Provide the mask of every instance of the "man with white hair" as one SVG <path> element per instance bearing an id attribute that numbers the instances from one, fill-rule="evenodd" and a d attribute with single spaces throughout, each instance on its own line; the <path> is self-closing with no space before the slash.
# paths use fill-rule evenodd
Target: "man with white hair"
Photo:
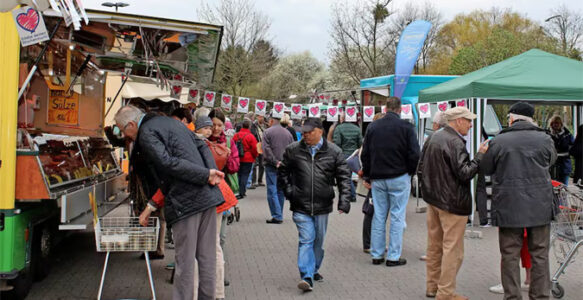
<path id="1" fill-rule="evenodd" d="M 224 174 L 217 170 L 213 156 L 205 142 L 198 137 L 177 120 L 153 114 L 145 114 L 136 107 L 129 105 L 121 108 L 114 117 L 117 127 L 121 129 L 124 135 L 135 143 L 131 159 L 136 156 L 141 157 L 141 164 L 135 164 L 133 171 L 146 173 L 145 178 L 153 176 L 159 178 L 159 188 L 163 195 L 166 220 L 172 227 L 175 244 L 176 266 L 176 276 L 174 281 L 173 300 L 194 299 L 195 257 L 199 266 L 199 276 L 198 299 L 215 299 L 216 239 L 216 206 L 224 202 L 221 192 L 216 185 L 224 178 Z M 145 211 L 140 217 L 140 224 L 145 225 L 150 213 L 160 208 L 160 201 L 150 201 Z"/>
<path id="2" fill-rule="evenodd" d="M 427 218 L 428 239 L 426 265 L 427 278 L 426 287 L 426 296 L 444 300 L 462 300 L 467 298 L 455 293 L 456 287 L 456 277 L 463 260 L 464 246 L 464 235 L 468 216 L 472 211 L 472 199 L 470 185 L 472 178 L 477 174 L 480 160 L 488 148 L 487 143 L 482 144 L 478 154 L 471 160 L 466 149 L 466 142 L 464 138 L 468 133 L 476 116 L 464 107 L 456 107 L 446 111 L 442 116 L 448 121 L 448 125 L 441 130 L 434 133 L 424 145 L 418 168 L 418 173 L 423 198 L 428 205 Z"/>
<path id="3" fill-rule="evenodd" d="M 432 122 L 432 129 L 434 132 L 448 125 L 448 121 L 447 120 L 444 116 L 444 113 L 441 111 L 437 111 L 433 117 Z"/>
<path id="4" fill-rule="evenodd" d="M 492 225 L 499 227 L 499 246 L 501 254 L 501 279 L 504 290 L 504 299 L 522 299 L 519 262 L 525 229 L 528 242 L 528 250 L 532 258 L 531 279 L 529 293 L 530 299 L 549 299 L 551 286 L 549 263 L 550 224 L 555 212 L 553 205 L 553 189 L 549 169 L 556 162 L 557 154 L 551 136 L 533 122 L 534 106 L 524 102 L 518 102 L 510 107 L 508 118 L 510 126 L 490 141 L 490 149 L 482 161 L 481 167 L 486 175 L 492 175 L 492 187 L 493 191 L 491 211 Z"/>

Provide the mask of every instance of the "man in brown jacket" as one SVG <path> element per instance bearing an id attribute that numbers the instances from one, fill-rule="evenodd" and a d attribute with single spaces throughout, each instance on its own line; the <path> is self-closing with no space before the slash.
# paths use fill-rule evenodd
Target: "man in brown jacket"
<path id="1" fill-rule="evenodd" d="M 480 161 L 488 147 L 486 142 L 481 145 L 478 154 L 471 160 L 466 149 L 466 142 L 463 136 L 467 135 L 476 116 L 465 107 L 456 107 L 445 112 L 444 116 L 448 121 L 448 126 L 434 133 L 424 145 L 422 154 L 418 169 L 418 176 L 423 197 L 428 204 L 427 221 L 428 235 L 427 258 L 427 284 L 426 296 L 444 300 L 462 300 L 468 298 L 455 294 L 456 282 L 456 277 L 463 260 L 465 227 L 472 208 L 470 185 L 471 179 L 477 174 Z"/>

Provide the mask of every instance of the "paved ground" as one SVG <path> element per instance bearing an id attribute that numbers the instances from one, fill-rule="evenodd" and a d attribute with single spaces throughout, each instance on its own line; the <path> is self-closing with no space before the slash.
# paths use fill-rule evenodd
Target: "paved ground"
<path id="1" fill-rule="evenodd" d="M 228 299 L 425 299 L 425 264 L 417 259 L 424 253 L 426 241 L 425 214 L 415 214 L 415 198 L 409 202 L 403 255 L 409 261 L 406 266 L 394 268 L 372 265 L 370 256 L 362 252 L 361 232 L 362 228 L 361 198 L 353 207 L 349 215 L 339 215 L 335 212 L 331 215 L 325 244 L 326 254 L 321 272 L 325 278 L 325 282 L 317 283 L 313 292 L 303 295 L 296 287 L 299 277 L 296 264 L 297 246 L 297 232 L 286 202 L 285 221 L 280 225 L 270 225 L 265 223 L 268 213 L 264 187 L 248 191 L 249 198 L 241 201 L 242 220 L 228 227 L 226 274 L 232 285 L 226 288 Z M 93 233 L 87 232 L 74 235 L 67 239 L 58 254 L 52 273 L 43 281 L 35 284 L 28 299 L 96 299 L 105 254 L 96 253 Z M 474 299 L 503 299 L 500 295 L 488 293 L 488 287 L 499 282 L 499 257 L 496 228 L 484 228 L 482 239 L 466 239 L 464 263 L 458 276 L 458 292 Z M 150 297 L 145 263 L 134 253 L 114 253 L 111 257 L 103 299 L 136 298 L 146 299 Z M 164 269 L 165 265 L 173 260 L 173 251 L 168 249 L 165 260 L 154 261 L 152 265 L 158 299 L 171 299 L 170 272 Z M 583 258 L 567 268 L 567 273 L 560 280 L 566 291 L 566 299 L 583 299 L 581 295 L 583 279 Z M 552 271 L 557 268 L 553 262 Z"/>

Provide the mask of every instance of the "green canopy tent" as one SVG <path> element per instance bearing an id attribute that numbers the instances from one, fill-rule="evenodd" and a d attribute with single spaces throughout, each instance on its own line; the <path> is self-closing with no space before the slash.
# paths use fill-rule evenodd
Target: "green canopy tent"
<path id="1" fill-rule="evenodd" d="M 420 103 L 459 99 L 478 98 L 505 100 L 563 101 L 570 101 L 583 102 L 583 62 L 552 54 L 537 49 L 533 49 L 524 53 L 438 85 L 420 91 L 419 96 Z"/>
<path id="2" fill-rule="evenodd" d="M 583 62 L 556 55 L 537 49 L 533 49 L 521 54 L 435 86 L 419 91 L 419 103 L 447 101 L 462 99 L 467 99 L 468 108 L 478 115 L 474 125 L 474 129 L 469 138 L 470 151 L 472 155 L 477 152 L 482 135 L 482 117 L 488 102 L 504 102 L 527 101 L 531 103 L 569 105 L 573 105 L 573 123 L 575 130 L 581 121 L 583 113 Z"/>

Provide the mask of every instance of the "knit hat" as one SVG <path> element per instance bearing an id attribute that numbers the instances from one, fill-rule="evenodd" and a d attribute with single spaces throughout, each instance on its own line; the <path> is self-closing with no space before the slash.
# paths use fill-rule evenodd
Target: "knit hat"
<path id="1" fill-rule="evenodd" d="M 532 118 L 534 115 L 535 111 L 534 107 L 530 104 L 525 102 L 519 102 L 512 105 L 509 110 L 509 113 L 520 115 Z"/>
<path id="2" fill-rule="evenodd" d="M 213 125 L 212 120 L 207 116 L 202 115 L 198 117 L 195 122 L 195 126 L 196 130 L 198 130 L 207 127 L 212 127 Z"/>

